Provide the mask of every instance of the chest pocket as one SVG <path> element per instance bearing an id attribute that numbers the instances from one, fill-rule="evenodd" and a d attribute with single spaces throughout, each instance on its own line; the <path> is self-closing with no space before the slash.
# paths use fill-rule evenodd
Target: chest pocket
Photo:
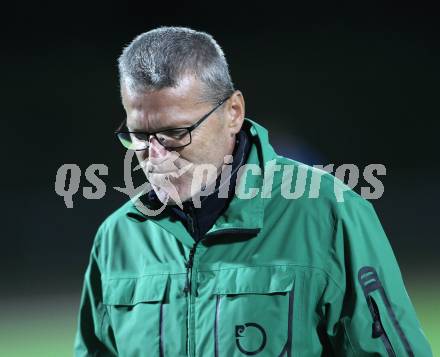
<path id="1" fill-rule="evenodd" d="M 294 298 L 294 273 L 286 267 L 282 266 L 250 267 L 218 270 L 212 290 L 216 300 L 214 329 L 215 341 L 215 357 L 224 357 L 252 355 L 263 356 L 291 356 L 292 344 L 292 334 Z"/>
<path id="2" fill-rule="evenodd" d="M 144 276 L 136 278 L 119 278 L 103 281 L 103 302 L 107 308 L 117 350 L 119 356 L 143 356 L 148 357 L 172 355 L 176 356 L 183 355 L 185 350 L 185 327 L 186 307 L 185 300 L 180 298 L 178 291 L 182 289 L 184 277 L 173 277 L 167 274 L 159 275 Z"/>

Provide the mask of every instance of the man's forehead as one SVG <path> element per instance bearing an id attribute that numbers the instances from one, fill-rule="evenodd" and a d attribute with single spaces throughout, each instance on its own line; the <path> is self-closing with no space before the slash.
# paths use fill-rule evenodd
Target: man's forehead
<path id="1" fill-rule="evenodd" d="M 122 86 L 121 91 L 124 106 L 127 112 L 127 122 L 130 127 L 135 130 L 154 131 L 176 127 L 188 126 L 193 125 L 194 117 L 198 111 L 197 106 L 203 102 L 200 98 L 200 84 L 193 80 L 187 79 L 180 82 L 179 86 L 175 87 L 169 87 L 154 91 L 138 92 L 132 90 L 126 86 Z"/>
<path id="2" fill-rule="evenodd" d="M 160 108 L 164 106 L 189 107 L 201 102 L 201 97 L 203 86 L 199 80 L 192 76 L 185 76 L 179 81 L 177 86 L 171 87 L 167 87 L 157 90 L 136 91 L 129 86 L 123 84 L 121 90 L 124 106 L 127 105 L 131 107 L 149 107 L 149 109 L 156 109 L 156 107 Z"/>

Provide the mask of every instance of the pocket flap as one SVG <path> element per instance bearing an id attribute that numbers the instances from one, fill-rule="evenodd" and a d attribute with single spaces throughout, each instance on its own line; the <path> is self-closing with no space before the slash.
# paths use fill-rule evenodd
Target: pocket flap
<path id="1" fill-rule="evenodd" d="M 221 295 L 228 294 L 265 294 L 272 293 L 287 292 L 292 289 L 294 281 L 294 274 L 293 270 L 286 266 L 262 266 L 258 267 L 243 267 L 217 270 L 212 289 L 213 294 Z"/>
<path id="2" fill-rule="evenodd" d="M 164 295 L 167 284 L 168 274 L 156 275 L 144 276 L 136 278 L 113 278 L 103 281 L 103 303 L 109 305 L 135 305 L 141 302 L 158 302 L 163 300 Z"/>

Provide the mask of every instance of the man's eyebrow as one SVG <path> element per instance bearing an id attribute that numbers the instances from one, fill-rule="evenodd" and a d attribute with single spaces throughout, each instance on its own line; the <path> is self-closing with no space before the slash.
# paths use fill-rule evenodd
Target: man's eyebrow
<path id="1" fill-rule="evenodd" d="M 136 128 L 132 128 L 127 125 L 126 126 L 128 130 L 128 131 L 133 132 L 145 132 L 144 130 Z"/>
<path id="2" fill-rule="evenodd" d="M 128 124 L 128 120 L 127 122 L 126 120 L 125 125 L 128 130 L 128 131 L 133 132 L 146 133 L 148 132 L 143 129 L 143 128 L 135 126 L 132 126 Z"/>

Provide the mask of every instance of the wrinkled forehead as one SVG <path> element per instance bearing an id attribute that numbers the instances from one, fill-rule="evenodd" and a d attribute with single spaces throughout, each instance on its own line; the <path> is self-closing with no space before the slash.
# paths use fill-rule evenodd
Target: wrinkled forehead
<path id="1" fill-rule="evenodd" d="M 191 126 L 202 112 L 210 105 L 201 99 L 201 93 L 202 87 L 199 81 L 191 77 L 187 77 L 182 80 L 177 87 L 169 87 L 158 90 L 144 91 L 145 92 L 134 91 L 122 83 L 121 89 L 121 93 L 123 105 L 127 114 L 127 126 L 131 129 L 138 131 L 145 131 L 152 132 L 169 128 Z"/>

